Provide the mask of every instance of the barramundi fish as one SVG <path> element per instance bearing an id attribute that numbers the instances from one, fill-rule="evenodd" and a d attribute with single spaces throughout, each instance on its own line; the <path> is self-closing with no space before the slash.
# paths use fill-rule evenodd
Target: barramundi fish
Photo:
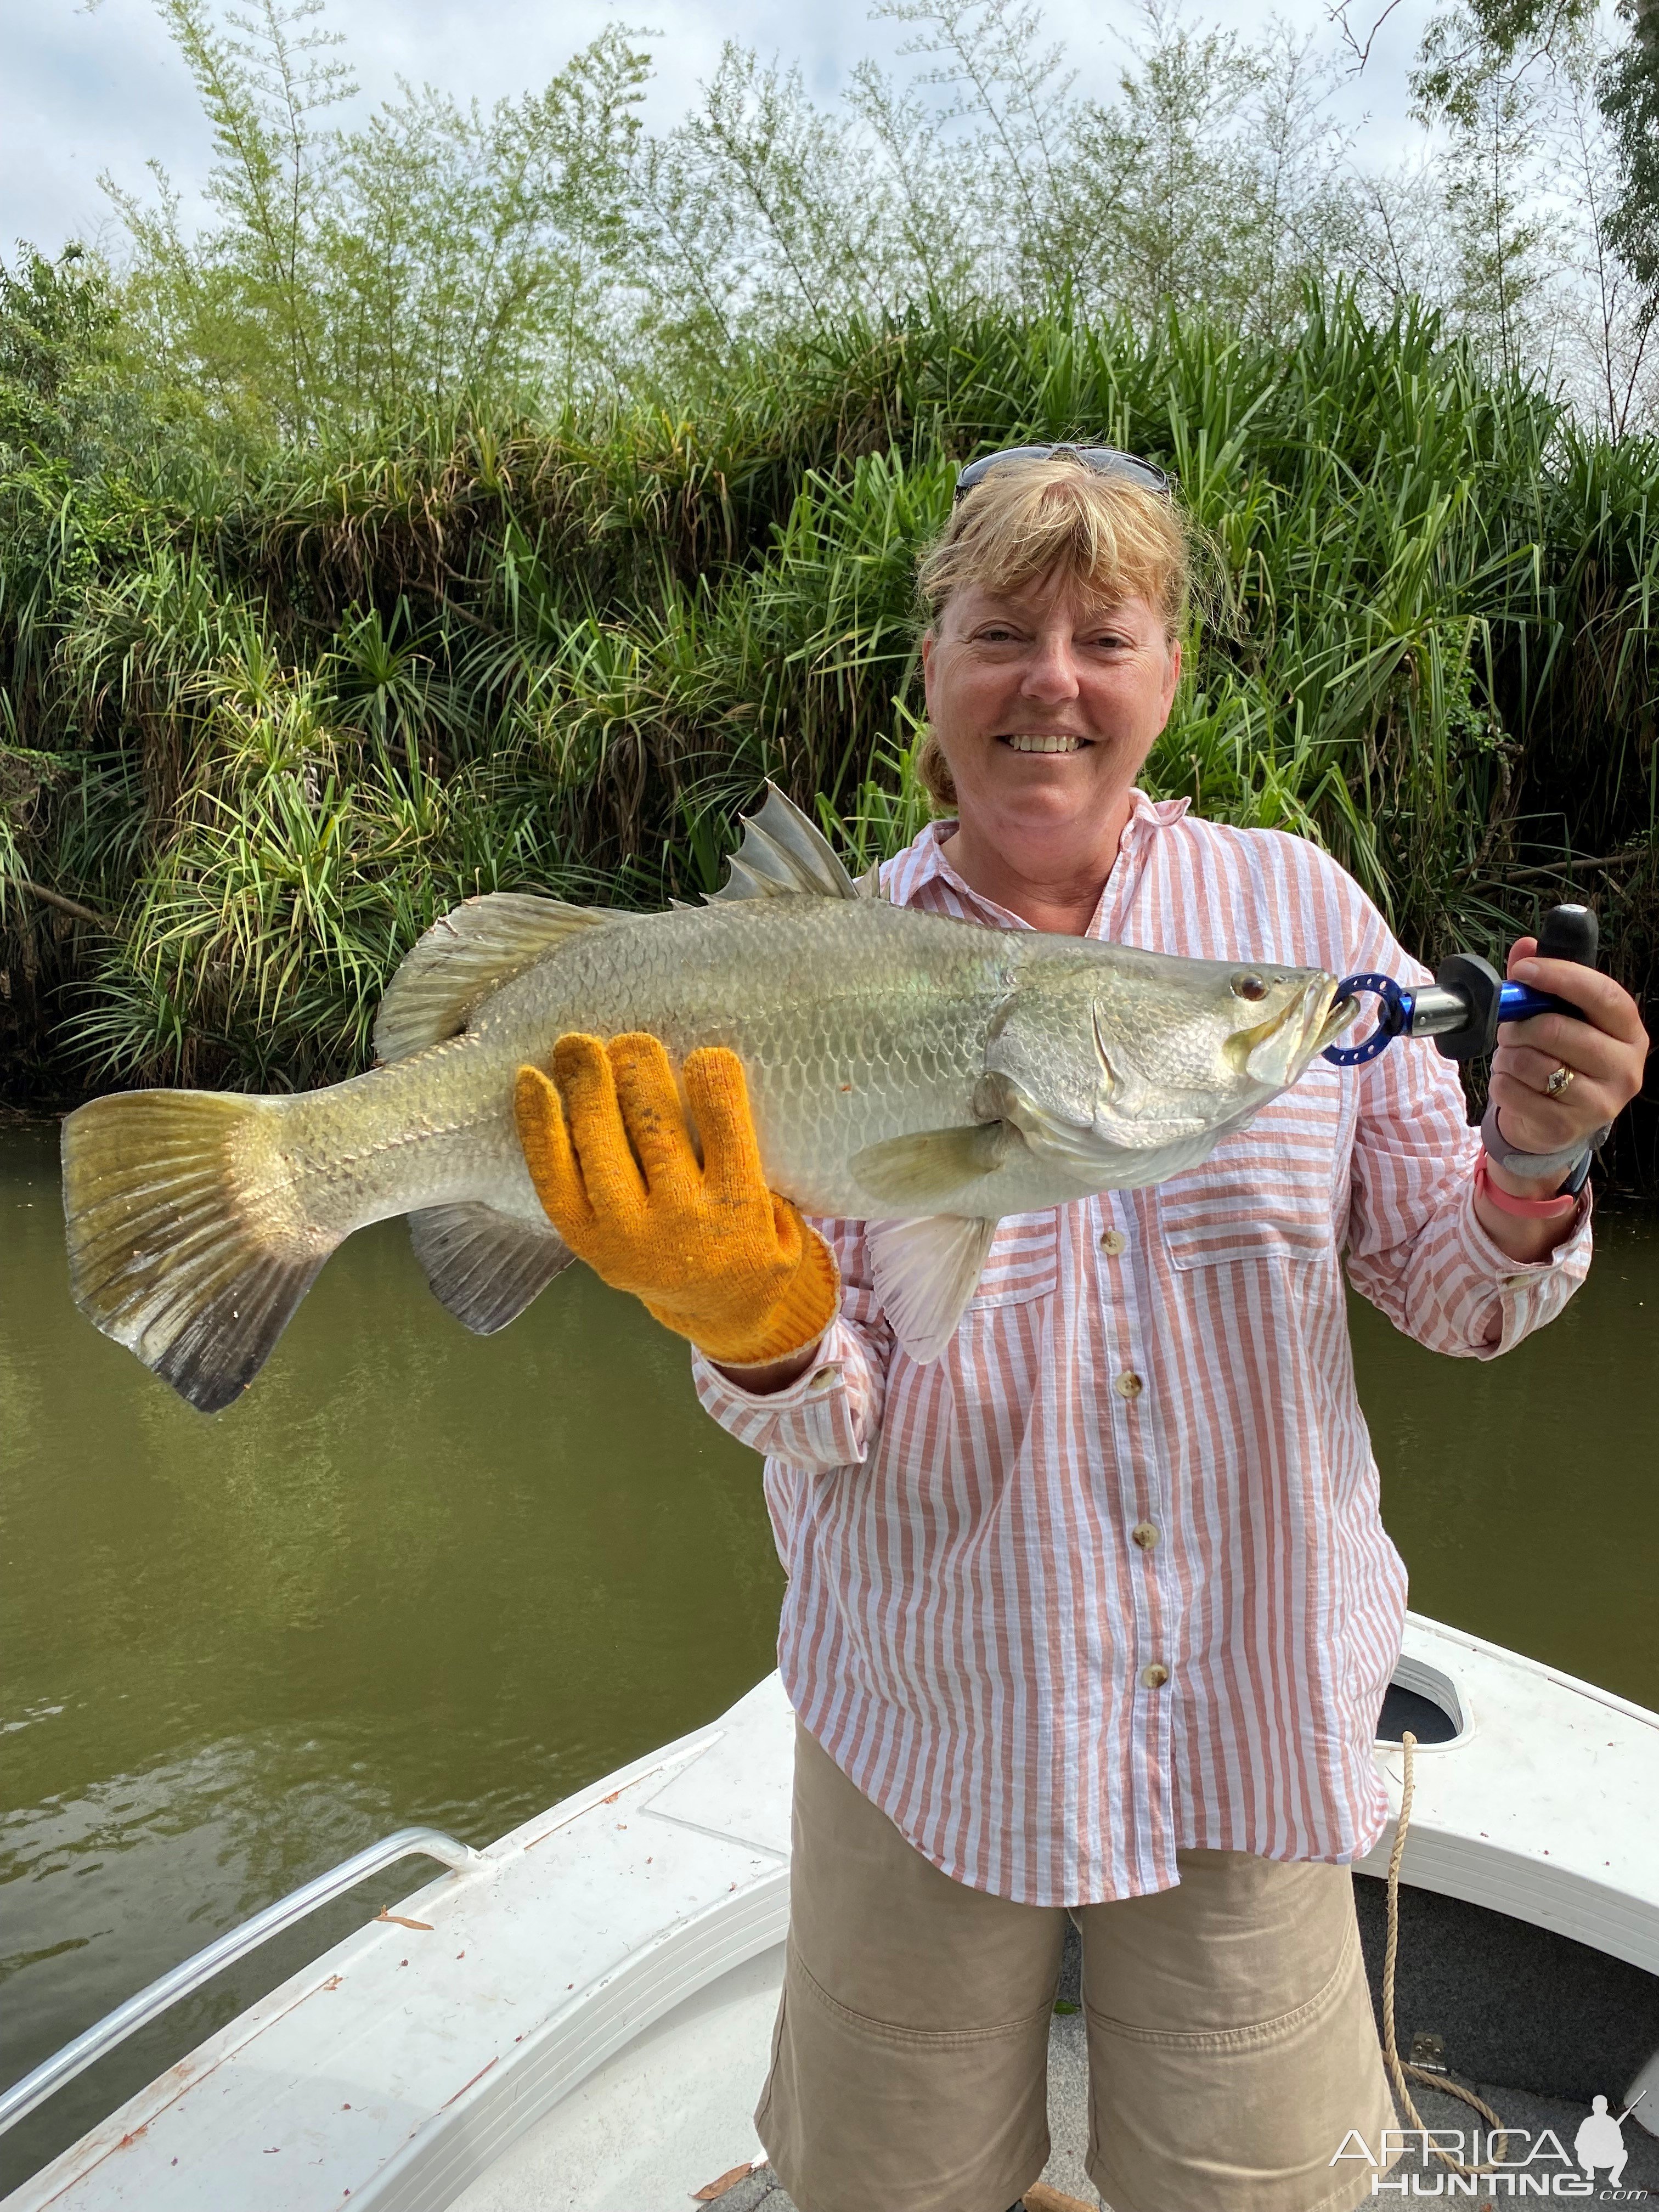
<path id="1" fill-rule="evenodd" d="M 403 1213 L 434 1294 L 468 1328 L 489 1334 L 520 1315 L 572 1258 L 540 1207 L 515 1136 L 513 1092 L 522 1063 L 546 1064 L 562 1032 L 654 1032 L 677 1062 L 696 1046 L 728 1046 L 742 1058 L 768 1181 L 811 1214 L 867 1219 L 876 1289 L 900 1340 L 919 1360 L 939 1355 L 972 1296 L 998 1220 L 1114 1188 L 1148 1185 L 1196 1164 L 1291 1083 L 1355 1012 L 1323 970 L 1195 960 L 1072 936 L 988 927 L 887 903 L 871 877 L 857 886 L 811 822 L 772 789 L 718 892 L 702 906 L 637 915 L 508 892 L 471 899 L 427 931 L 392 978 L 378 1014 L 373 1071 L 315 1092 L 276 1097 L 161 1089 L 102 1097 L 70 1114 L 63 1128 L 64 1192 L 73 1296 L 94 1322 L 204 1413 L 220 1410 L 247 1387 L 330 1253 L 356 1229 Z"/>

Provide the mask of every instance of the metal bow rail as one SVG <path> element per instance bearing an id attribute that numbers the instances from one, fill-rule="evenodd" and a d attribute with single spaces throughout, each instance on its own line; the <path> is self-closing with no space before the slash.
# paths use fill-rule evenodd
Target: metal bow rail
<path id="1" fill-rule="evenodd" d="M 390 1834 L 268 1906 L 168 1972 L 104 2017 L 0 2094 L 0 2133 L 13 2125 L 45 2099 L 179 2000 L 194 1992 L 227 1966 L 373 1874 L 413 1854 L 430 1856 L 458 1873 L 475 1871 L 489 1863 L 482 1854 L 441 1831 L 412 1826 Z"/>

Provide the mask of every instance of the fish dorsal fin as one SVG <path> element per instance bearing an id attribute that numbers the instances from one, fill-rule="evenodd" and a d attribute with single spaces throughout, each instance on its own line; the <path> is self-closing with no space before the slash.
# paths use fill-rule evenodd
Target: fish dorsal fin
<path id="1" fill-rule="evenodd" d="M 870 1222 L 866 1232 L 873 1284 L 880 1307 L 908 1353 L 921 1364 L 937 1359 L 950 1343 L 975 1291 L 997 1224 L 994 1220 L 936 1214 L 918 1219 Z"/>
<path id="2" fill-rule="evenodd" d="M 608 909 L 583 908 L 527 894 L 498 893 L 475 897 L 451 911 L 426 932 L 399 965 L 382 1000 L 373 1035 L 376 1057 L 384 1065 L 460 1034 L 479 1003 L 495 989 L 532 966 L 574 934 L 622 918 Z"/>
<path id="3" fill-rule="evenodd" d="M 849 874 L 818 830 L 775 785 L 768 782 L 766 800 L 757 815 L 744 818 L 743 844 L 731 860 L 726 883 L 711 896 L 709 902 L 778 896 L 805 896 L 855 899 L 860 894 Z"/>

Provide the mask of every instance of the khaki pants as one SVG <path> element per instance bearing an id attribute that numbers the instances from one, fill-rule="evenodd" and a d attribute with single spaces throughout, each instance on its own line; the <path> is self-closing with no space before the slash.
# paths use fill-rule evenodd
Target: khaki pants
<path id="1" fill-rule="evenodd" d="M 1045 2062 L 1065 1929 L 1064 1910 L 1024 1905 L 959 1885 L 933 1867 L 798 1727 L 789 1953 L 769 2075 L 755 2121 L 774 2169 L 801 2212 L 1006 2212 L 1038 2178 L 1048 2155 Z M 1373 2147 L 1395 2120 L 1367 1990 L 1347 1869 L 1200 1850 L 1180 1854 L 1177 1888 L 1073 1911 L 1082 1937 L 1090 2081 L 1089 2173 L 1114 2212 L 1349 2212 L 1371 2192 L 1371 2168 L 1353 2158 L 1331 2164 L 1352 2128 Z"/>

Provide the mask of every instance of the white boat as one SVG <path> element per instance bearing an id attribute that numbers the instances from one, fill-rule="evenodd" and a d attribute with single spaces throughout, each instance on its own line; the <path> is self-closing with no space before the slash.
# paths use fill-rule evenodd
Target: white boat
<path id="1" fill-rule="evenodd" d="M 696 2193 L 724 2177 L 732 2212 L 768 2195 L 766 2172 L 730 2182 L 762 2156 L 750 2118 L 765 2071 L 787 1916 L 792 1717 L 775 1675 L 716 1721 L 568 1798 L 477 1854 L 428 1831 L 404 1831 L 182 1966 L 0 2099 L 3 2126 L 232 1956 L 378 1865 L 418 1849 L 449 1859 L 447 1870 L 247 2009 L 4 2199 L 4 2212 L 92 2212 L 150 2205 L 173 2212 L 331 2212 L 346 2204 L 401 2212 L 684 2212 Z M 1437 2033 L 1448 2066 L 1539 2111 L 1583 2112 L 1599 2090 L 1616 2113 L 1643 2098 L 1624 2135 L 1659 2104 L 1659 1716 L 1491 1643 L 1412 1615 L 1376 1753 L 1397 1808 L 1404 1725 L 1418 1733 L 1415 1798 L 1401 1871 L 1401 2043 Z M 1057 2014 L 1051 2078 L 1057 2147 L 1050 2181 L 1086 2197 L 1077 2160 L 1079 2021 L 1067 2004 Z M 1360 1881 L 1362 1924 L 1375 1973 L 1380 1947 L 1381 1882 Z M 1389 1836 L 1359 1872 L 1385 1871 Z"/>

